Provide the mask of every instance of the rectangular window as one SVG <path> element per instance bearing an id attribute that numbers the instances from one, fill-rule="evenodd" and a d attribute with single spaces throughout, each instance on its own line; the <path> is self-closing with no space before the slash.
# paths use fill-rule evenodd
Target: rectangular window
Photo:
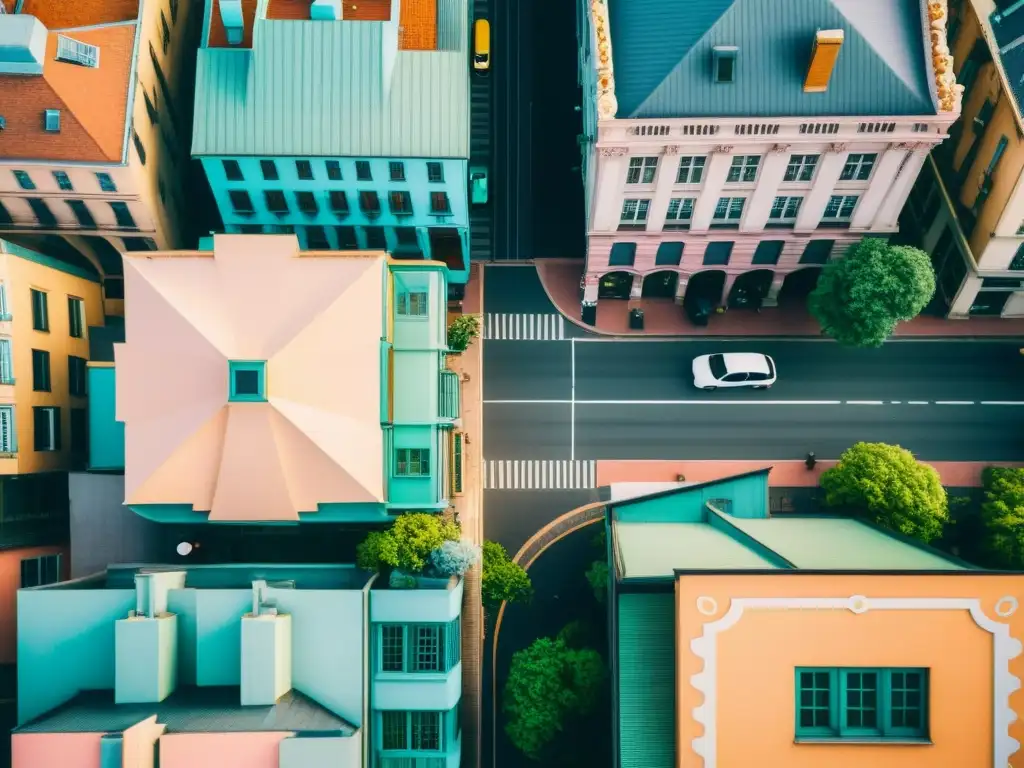
<path id="1" fill-rule="evenodd" d="M 265 203 L 268 210 L 272 213 L 279 215 L 287 214 L 289 210 L 286 198 L 282 191 L 274 190 L 266 190 L 264 194 Z"/>
<path id="2" fill-rule="evenodd" d="M 227 180 L 232 181 L 243 181 L 244 177 L 239 164 L 237 160 L 225 159 L 222 162 L 222 166 Z"/>
<path id="3" fill-rule="evenodd" d="M 366 244 L 368 249 L 383 250 L 387 250 L 387 241 L 384 228 L 379 226 L 371 226 L 363 228 L 366 238 Z"/>
<path id="4" fill-rule="evenodd" d="M 395 475 L 406 477 L 422 477 L 430 475 L 430 449 L 396 449 L 396 456 Z"/>
<path id="5" fill-rule="evenodd" d="M 447 215 L 451 213 L 451 209 L 449 199 L 446 192 L 431 192 L 430 196 L 431 214 L 436 215 Z"/>
<path id="6" fill-rule="evenodd" d="M 12 354 L 12 339 L 6 338 L 0 338 L 0 384 L 9 385 L 14 383 L 13 359 Z"/>
<path id="7" fill-rule="evenodd" d="M 405 172 L 404 163 L 400 161 L 391 161 L 389 164 L 389 175 L 390 181 L 405 181 Z"/>
<path id="8" fill-rule="evenodd" d="M 412 672 L 438 672 L 442 671 L 441 629 L 436 625 L 417 625 L 412 628 Z"/>
<path id="9" fill-rule="evenodd" d="M 746 198 L 742 197 L 723 197 L 718 200 L 712 219 L 714 223 L 738 225 L 740 218 L 741 218 Z"/>
<path id="10" fill-rule="evenodd" d="M 47 332 L 49 331 L 48 314 L 48 300 L 47 293 L 32 288 L 30 292 L 31 297 L 33 330 Z"/>
<path id="11" fill-rule="evenodd" d="M 820 156 L 816 154 L 810 154 L 808 155 L 791 155 L 789 159 L 786 171 L 784 177 L 784 181 L 788 182 L 801 181 L 812 181 L 816 166 Z"/>
<path id="12" fill-rule="evenodd" d="M 357 250 L 359 246 L 355 227 L 349 226 L 336 227 L 336 232 L 340 250 Z"/>
<path id="13" fill-rule="evenodd" d="M 1006 136 L 1001 136 L 994 151 L 986 170 L 986 174 L 990 176 L 994 173 L 1008 145 L 1008 140 Z"/>
<path id="14" fill-rule="evenodd" d="M 731 83 L 735 82 L 735 78 L 736 60 L 738 52 L 738 48 L 734 46 L 714 46 L 712 53 L 712 58 L 714 77 L 715 83 Z"/>
<path id="15" fill-rule="evenodd" d="M 36 186 L 28 173 L 22 170 L 14 170 L 13 173 L 20 188 L 26 190 L 32 190 L 36 189 Z"/>
<path id="16" fill-rule="evenodd" d="M 147 155 L 146 150 L 141 138 L 133 128 L 131 132 L 133 145 L 139 157 L 141 164 L 145 167 L 147 160 Z"/>
<path id="17" fill-rule="evenodd" d="M 680 160 L 676 181 L 677 184 L 697 184 L 701 182 L 707 159 L 705 156 L 682 156 Z"/>
<path id="18" fill-rule="evenodd" d="M 382 723 L 382 750 L 408 750 L 408 711 L 381 711 Z"/>
<path id="19" fill-rule="evenodd" d="M 95 220 L 84 201 L 80 200 L 65 200 L 67 204 L 72 211 L 80 225 L 86 228 L 95 228 L 96 224 Z"/>
<path id="20" fill-rule="evenodd" d="M 375 216 L 379 215 L 381 210 L 379 197 L 375 191 L 362 191 L 358 193 L 359 195 L 359 206 L 361 211 L 368 216 Z"/>
<path id="21" fill-rule="evenodd" d="M 432 751 L 437 751 L 441 749 L 441 730 L 442 712 L 412 711 L 410 715 L 411 726 L 410 733 L 410 746 L 411 750 Z"/>
<path id="22" fill-rule="evenodd" d="M 346 194 L 343 190 L 333 190 L 328 192 L 329 200 L 329 204 L 331 209 L 335 214 L 346 215 L 350 212 Z"/>
<path id="23" fill-rule="evenodd" d="M 69 394 L 75 396 L 86 396 L 86 378 L 87 362 L 84 358 L 68 355 L 68 372 Z"/>
<path id="24" fill-rule="evenodd" d="M 8 454 L 17 452 L 16 430 L 15 417 L 15 407 L 11 405 L 0 406 L 0 453 Z"/>
<path id="25" fill-rule="evenodd" d="M 725 266 L 729 264 L 734 243 L 730 241 L 714 241 L 707 244 L 702 261 L 703 265 L 712 266 Z"/>
<path id="26" fill-rule="evenodd" d="M 870 153 L 868 154 L 849 154 L 840 175 L 840 181 L 864 181 L 870 179 L 874 164 L 877 158 L 877 154 Z"/>
<path id="27" fill-rule="evenodd" d="M 85 456 L 87 452 L 88 440 L 88 420 L 86 408 L 72 408 L 70 411 L 70 451 L 77 456 Z"/>
<path id="28" fill-rule="evenodd" d="M 307 215 L 316 215 L 318 212 L 318 204 L 314 193 L 309 191 L 300 191 L 296 193 L 296 197 L 298 208 L 301 212 Z"/>
<path id="29" fill-rule="evenodd" d="M 73 185 L 67 173 L 63 171 L 54 171 L 53 176 L 60 189 L 65 191 L 69 191 L 73 190 Z"/>
<path id="30" fill-rule="evenodd" d="M 848 222 L 851 218 L 859 198 L 857 195 L 832 195 L 829 200 L 822 215 L 822 222 Z"/>
<path id="31" fill-rule="evenodd" d="M 97 180 L 99 184 L 101 191 L 106 192 L 117 192 L 117 187 L 109 173 L 96 173 Z"/>
<path id="32" fill-rule="evenodd" d="M 39 224 L 45 227 L 54 227 L 58 224 L 56 218 L 44 200 L 37 198 L 26 198 Z"/>
<path id="33" fill-rule="evenodd" d="M 109 204 L 114 213 L 117 226 L 123 228 L 137 228 L 136 224 L 126 202 L 110 202 Z"/>
<path id="34" fill-rule="evenodd" d="M 648 199 L 628 199 L 624 201 L 620 217 L 620 222 L 624 224 L 642 224 L 647 221 L 651 201 Z"/>
<path id="35" fill-rule="evenodd" d="M 368 161 L 361 160 L 356 162 L 356 176 L 358 181 L 372 181 L 372 176 L 370 164 Z"/>
<path id="36" fill-rule="evenodd" d="M 405 627 L 402 625 L 390 625 L 386 624 L 380 626 L 381 638 L 381 670 L 385 672 L 404 672 L 405 649 L 404 633 Z"/>
<path id="37" fill-rule="evenodd" d="M 753 155 L 747 156 L 736 156 L 732 158 L 731 165 L 728 171 L 726 183 L 752 182 L 756 181 L 757 173 L 761 156 Z"/>
<path id="38" fill-rule="evenodd" d="M 67 302 L 69 321 L 69 335 L 73 338 L 83 338 L 85 329 L 85 318 L 84 303 L 82 299 L 68 296 Z"/>
<path id="39" fill-rule="evenodd" d="M 60 414 L 60 408 L 45 406 L 43 407 L 33 407 L 34 445 L 34 450 L 41 452 L 59 451 L 61 447 Z"/>
<path id="40" fill-rule="evenodd" d="M 401 316 L 406 316 L 425 317 L 428 313 L 428 294 L 425 292 L 400 292 L 397 296 L 397 314 Z"/>
<path id="41" fill-rule="evenodd" d="M 255 212 L 252 200 L 248 191 L 242 190 L 229 190 L 229 197 L 232 207 L 235 213 L 241 215 L 253 215 Z"/>
<path id="42" fill-rule="evenodd" d="M 928 670 L 919 668 L 796 668 L 796 739 L 849 740 L 928 739 Z"/>
<path id="43" fill-rule="evenodd" d="M 823 265 L 828 262 L 834 247 L 835 240 L 828 240 L 821 239 L 817 240 L 812 240 L 807 243 L 799 260 L 799 264 Z"/>
<path id="44" fill-rule="evenodd" d="M 408 191 L 393 191 L 388 193 L 389 203 L 389 207 L 393 215 L 412 215 L 412 210 L 411 197 Z"/>
<path id="45" fill-rule="evenodd" d="M 307 160 L 297 160 L 295 164 L 298 177 L 301 180 L 313 180 L 314 178 L 311 162 Z"/>
<path id="46" fill-rule="evenodd" d="M 407 226 L 401 226 L 395 228 L 396 239 L 399 246 L 406 246 L 418 248 L 418 240 L 415 227 Z"/>
<path id="47" fill-rule="evenodd" d="M 444 183 L 443 164 L 439 162 L 427 162 L 428 182 L 433 183 Z"/>
<path id="48" fill-rule="evenodd" d="M 652 184 L 655 180 L 658 163 L 658 156 L 653 157 L 636 157 L 630 158 L 627 174 L 627 184 Z"/>
<path id="49" fill-rule="evenodd" d="M 49 351 L 32 349 L 32 355 L 33 377 L 33 391 L 51 392 L 51 378 L 50 355 Z"/>
<path id="50" fill-rule="evenodd" d="M 342 180 L 342 175 L 340 162 L 336 160 L 326 160 L 326 167 L 328 179 L 334 181 L 338 181 Z"/>
<path id="51" fill-rule="evenodd" d="M 261 172 L 264 180 L 279 180 L 279 175 L 275 162 L 272 160 L 265 159 L 260 161 Z"/>
<path id="52" fill-rule="evenodd" d="M 795 223 L 803 198 L 799 196 L 778 196 L 774 198 L 769 215 L 769 224 L 790 224 Z"/>
<path id="53" fill-rule="evenodd" d="M 696 198 L 671 198 L 669 204 L 665 221 L 675 223 L 688 223 L 691 221 Z"/>
<path id="54" fill-rule="evenodd" d="M 305 228 L 307 249 L 312 250 L 330 250 L 330 244 L 327 238 L 325 228 L 321 226 L 309 226 Z"/>
<path id="55" fill-rule="evenodd" d="M 774 265 L 778 263 L 785 241 L 780 240 L 760 241 L 752 258 L 752 265 Z"/>
<path id="56" fill-rule="evenodd" d="M 60 579 L 60 554 L 54 554 L 37 557 L 21 559 L 20 567 L 20 588 L 28 588 L 42 586 L 57 583 Z"/>

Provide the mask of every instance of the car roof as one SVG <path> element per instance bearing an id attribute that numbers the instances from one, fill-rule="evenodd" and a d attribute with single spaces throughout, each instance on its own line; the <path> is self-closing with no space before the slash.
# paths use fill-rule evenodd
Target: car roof
<path id="1" fill-rule="evenodd" d="M 771 372 L 766 356 L 758 353 L 724 353 L 723 358 L 727 371 L 731 373 L 735 372 L 768 374 Z"/>

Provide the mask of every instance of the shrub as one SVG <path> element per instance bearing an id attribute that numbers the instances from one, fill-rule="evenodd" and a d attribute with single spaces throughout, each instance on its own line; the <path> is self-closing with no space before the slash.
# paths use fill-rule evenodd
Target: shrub
<path id="1" fill-rule="evenodd" d="M 480 328 L 478 315 L 463 314 L 458 316 L 449 324 L 447 334 L 447 342 L 450 349 L 457 352 L 465 351 L 473 340 L 479 336 Z"/>
<path id="2" fill-rule="evenodd" d="M 585 575 L 593 591 L 596 600 L 600 603 L 605 603 L 607 596 L 609 569 L 607 561 L 600 559 L 594 561 L 586 572 Z"/>
<path id="3" fill-rule="evenodd" d="M 1001 567 L 1017 569 L 1024 567 L 1024 469 L 989 467 L 983 471 L 984 500 L 981 509 L 985 528 L 986 548 L 995 563 Z"/>
<path id="4" fill-rule="evenodd" d="M 357 565 L 368 570 L 378 570 L 384 566 L 401 570 L 410 573 L 419 573 L 424 569 L 432 552 L 441 547 L 445 541 L 457 541 L 460 537 L 460 531 L 457 524 L 445 520 L 438 515 L 426 513 L 412 513 L 399 516 L 388 530 L 369 533 L 357 549 Z"/>
<path id="5" fill-rule="evenodd" d="M 494 607 L 504 602 L 516 603 L 527 602 L 532 598 L 533 592 L 532 584 L 527 573 L 521 566 L 510 559 L 505 548 L 495 542 L 485 541 L 483 547 L 483 562 L 481 590 L 482 600 L 485 606 Z"/>
<path id="6" fill-rule="evenodd" d="M 439 548 L 432 551 L 430 555 L 430 565 L 433 572 L 441 576 L 463 576 L 480 558 L 480 549 L 467 541 L 448 541 L 443 542 Z"/>

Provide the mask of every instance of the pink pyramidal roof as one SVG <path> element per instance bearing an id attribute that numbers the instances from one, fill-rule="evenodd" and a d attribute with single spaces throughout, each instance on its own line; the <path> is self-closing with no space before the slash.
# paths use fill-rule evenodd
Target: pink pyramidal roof
<path id="1" fill-rule="evenodd" d="M 116 348 L 117 418 L 125 423 L 125 504 L 191 504 L 196 511 L 209 511 L 211 521 L 297 521 L 300 512 L 316 512 L 318 503 L 383 503 L 383 439 L 380 424 L 380 345 L 386 258 L 383 253 L 299 253 L 295 236 L 216 235 L 213 253 L 128 253 L 124 258 L 126 293 L 126 342 Z M 229 402 L 229 361 L 266 361 L 265 402 Z"/>

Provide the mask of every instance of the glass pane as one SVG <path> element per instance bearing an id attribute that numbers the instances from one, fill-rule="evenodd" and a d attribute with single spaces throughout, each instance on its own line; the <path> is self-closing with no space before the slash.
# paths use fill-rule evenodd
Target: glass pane
<path id="1" fill-rule="evenodd" d="M 382 719 L 382 749 L 386 750 L 401 749 L 408 749 L 408 744 L 406 727 L 407 713 L 403 711 L 385 711 L 381 713 Z"/>
<path id="2" fill-rule="evenodd" d="M 846 672 L 846 689 L 845 706 L 846 714 L 845 723 L 848 728 L 856 728 L 873 729 L 877 727 L 877 672 Z"/>
<path id="3" fill-rule="evenodd" d="M 388 672 L 403 672 L 404 646 L 403 626 L 399 625 L 381 625 L 381 640 L 382 670 Z"/>

